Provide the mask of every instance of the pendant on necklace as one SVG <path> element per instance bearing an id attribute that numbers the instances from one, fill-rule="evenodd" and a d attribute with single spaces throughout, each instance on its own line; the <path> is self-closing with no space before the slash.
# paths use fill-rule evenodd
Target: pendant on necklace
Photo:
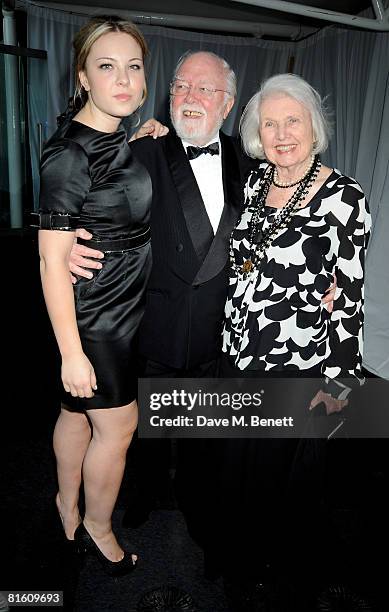
<path id="1" fill-rule="evenodd" d="M 263 232 L 259 229 L 258 229 L 254 231 L 252 239 L 253 244 L 259 244 L 261 241 L 263 236 Z"/>
<path id="2" fill-rule="evenodd" d="M 252 271 L 253 267 L 254 267 L 252 261 L 249 259 L 245 261 L 244 262 L 241 269 L 242 271 L 242 273 L 246 274 Z"/>

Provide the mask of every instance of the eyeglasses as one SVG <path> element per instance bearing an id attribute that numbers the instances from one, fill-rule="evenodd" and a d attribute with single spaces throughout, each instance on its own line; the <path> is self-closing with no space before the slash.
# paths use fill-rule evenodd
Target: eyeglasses
<path id="1" fill-rule="evenodd" d="M 201 86 L 193 86 L 186 82 L 179 80 L 174 80 L 170 85 L 170 94 L 176 96 L 184 96 L 188 94 L 191 90 L 195 92 L 198 96 L 202 98 L 209 99 L 213 98 L 214 94 L 219 91 L 232 95 L 228 91 L 220 89 L 214 89 L 209 87 Z"/>

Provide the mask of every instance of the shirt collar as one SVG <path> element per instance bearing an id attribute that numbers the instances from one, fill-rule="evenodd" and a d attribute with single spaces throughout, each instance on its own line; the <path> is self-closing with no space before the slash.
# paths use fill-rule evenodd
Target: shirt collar
<path id="1" fill-rule="evenodd" d="M 213 143 L 219 143 L 219 150 L 221 150 L 220 134 L 218 132 L 217 136 L 215 136 L 209 141 L 200 147 L 201 148 L 202 148 L 209 145 Z M 181 140 L 186 152 L 186 149 L 190 146 L 200 146 L 189 142 L 183 139 L 181 139 Z"/>

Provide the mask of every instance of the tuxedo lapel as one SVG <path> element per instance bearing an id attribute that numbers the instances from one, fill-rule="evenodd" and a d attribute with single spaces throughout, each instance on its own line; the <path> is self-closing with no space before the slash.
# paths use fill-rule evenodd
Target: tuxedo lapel
<path id="1" fill-rule="evenodd" d="M 180 140 L 175 133 L 170 132 L 165 139 L 166 155 L 173 181 L 178 193 L 186 223 L 195 251 L 200 262 L 202 263 L 208 253 L 214 237 L 213 230 L 201 196 L 201 194 L 183 146 Z"/>
<path id="2" fill-rule="evenodd" d="M 224 206 L 223 211 L 215 237 L 209 250 L 207 256 L 196 277 L 193 284 L 201 284 L 209 280 L 215 276 L 223 269 L 227 262 L 229 247 L 229 241 L 230 235 L 237 221 L 242 208 L 242 199 L 243 187 L 239 161 L 232 139 L 220 132 L 222 161 L 222 169 L 224 196 Z"/>

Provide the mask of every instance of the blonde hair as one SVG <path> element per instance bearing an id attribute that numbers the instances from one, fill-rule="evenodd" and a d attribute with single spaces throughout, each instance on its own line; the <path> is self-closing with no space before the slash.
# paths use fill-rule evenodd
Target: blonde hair
<path id="1" fill-rule="evenodd" d="M 142 59 L 144 60 L 148 52 L 147 44 L 141 32 L 133 23 L 118 16 L 107 16 L 104 15 L 95 17 L 86 23 L 79 31 L 74 38 L 73 42 L 74 56 L 74 66 L 75 88 L 74 101 L 76 97 L 81 98 L 83 107 L 87 99 L 87 95 L 80 81 L 79 73 L 85 70 L 86 62 L 93 44 L 103 35 L 113 32 L 126 33 L 132 37 L 140 46 L 142 54 Z M 141 103 L 141 106 L 145 100 L 147 93 L 146 84 Z"/>

